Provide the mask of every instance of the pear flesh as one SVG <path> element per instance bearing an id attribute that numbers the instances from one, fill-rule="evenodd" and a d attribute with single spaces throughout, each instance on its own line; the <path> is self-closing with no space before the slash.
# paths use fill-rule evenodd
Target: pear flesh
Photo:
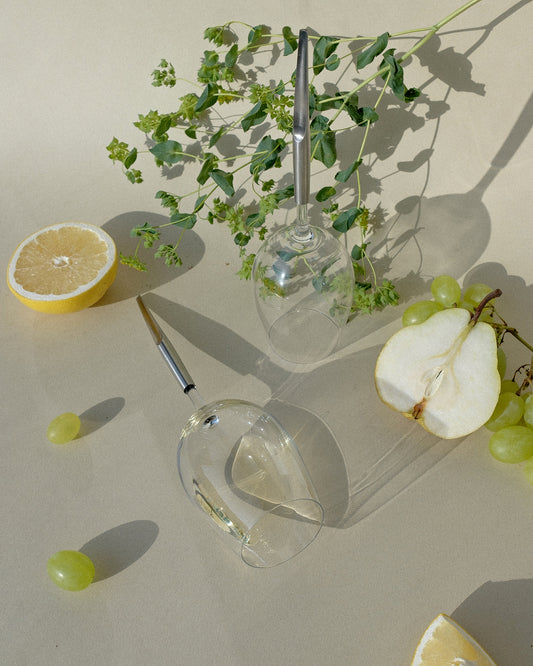
<path id="1" fill-rule="evenodd" d="M 481 427 L 491 416 L 498 400 L 501 382 L 497 367 L 497 345 L 495 333 L 489 324 L 473 320 L 467 310 L 460 308 L 452 308 L 435 313 L 423 323 L 405 327 L 393 335 L 384 346 L 377 360 L 375 371 L 375 382 L 377 391 L 383 402 L 408 417 L 416 420 L 430 432 L 444 439 L 451 439 L 465 436 Z"/>

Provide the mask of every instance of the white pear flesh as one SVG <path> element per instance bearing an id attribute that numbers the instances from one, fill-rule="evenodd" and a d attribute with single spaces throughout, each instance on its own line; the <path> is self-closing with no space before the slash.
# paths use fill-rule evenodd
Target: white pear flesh
<path id="1" fill-rule="evenodd" d="M 498 400 L 501 382 L 497 367 L 497 345 L 495 333 L 488 323 L 471 321 L 471 314 L 463 308 L 452 308 L 436 313 L 423 323 L 405 327 L 393 335 L 384 346 L 377 360 L 375 372 L 376 389 L 383 402 L 408 417 L 416 419 L 427 430 L 444 439 L 451 439 L 465 436 L 481 427 L 491 416 Z"/>

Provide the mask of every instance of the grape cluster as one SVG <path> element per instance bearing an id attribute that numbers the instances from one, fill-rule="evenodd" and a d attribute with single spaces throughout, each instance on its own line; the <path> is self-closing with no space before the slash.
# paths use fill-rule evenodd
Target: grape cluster
<path id="1" fill-rule="evenodd" d="M 527 479 L 533 484 L 533 398 L 530 381 L 533 368 L 529 367 L 529 379 L 521 385 L 514 379 L 505 379 L 507 362 L 503 349 L 498 346 L 498 369 L 502 379 L 499 399 L 492 415 L 484 425 L 492 434 L 489 441 L 489 451 L 496 460 L 507 463 L 520 463 L 525 462 L 524 471 Z M 492 291 L 491 287 L 481 283 L 472 284 L 463 293 L 457 281 L 450 275 L 440 275 L 434 279 L 431 285 L 432 300 L 422 300 L 411 305 L 403 312 L 402 325 L 406 326 L 423 323 L 436 312 L 452 307 L 459 307 L 467 309 L 472 313 L 476 312 L 482 302 Z M 491 300 L 479 314 L 478 320 L 493 324 L 494 308 Z M 502 335 L 498 341 L 501 345 Z"/>

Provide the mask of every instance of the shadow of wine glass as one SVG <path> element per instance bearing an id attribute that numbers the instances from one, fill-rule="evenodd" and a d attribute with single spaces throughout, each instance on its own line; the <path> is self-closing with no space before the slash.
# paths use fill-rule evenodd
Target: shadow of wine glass
<path id="1" fill-rule="evenodd" d="M 345 515 L 349 502 L 349 494 L 348 477 L 344 459 L 333 434 L 327 423 L 308 409 L 277 399 L 272 399 L 265 406 L 265 410 L 277 419 L 291 436 L 300 454 L 314 486 L 324 511 L 324 525 L 337 527 Z"/>
<path id="2" fill-rule="evenodd" d="M 509 274 L 504 266 L 496 262 L 486 262 L 473 268 L 464 278 L 464 285 L 468 286 L 475 283 L 482 283 L 502 289 L 502 295 L 495 303 L 496 310 L 513 326 L 524 328 L 524 332 L 533 328 L 533 311 L 531 307 L 533 300 L 533 284 L 526 284 L 525 280 L 520 276 Z"/>
<path id="3" fill-rule="evenodd" d="M 491 228 L 490 214 L 481 199 L 495 178 L 507 164 L 529 133 L 533 122 L 533 93 L 525 105 L 503 144 L 495 156 L 489 168 L 474 188 L 468 192 L 448 194 L 428 198 L 421 196 L 408 196 L 397 204 L 397 215 L 373 235 L 372 240 L 376 272 L 393 281 L 401 295 L 403 304 L 407 305 L 423 296 L 428 297 L 431 278 L 444 273 L 459 277 L 473 267 L 487 246 Z M 356 315 L 343 333 L 343 343 L 347 344 L 361 338 L 393 320 L 397 315 L 391 307 L 373 316 Z"/>
<path id="4" fill-rule="evenodd" d="M 285 428 L 293 438 L 314 483 L 320 500 L 324 507 L 326 525 L 342 528 L 349 528 L 390 501 L 450 452 L 461 440 L 441 440 L 383 405 L 374 389 L 374 368 L 381 347 L 377 346 L 328 361 L 302 372 L 293 372 L 278 365 L 258 349 L 225 326 L 199 313 L 154 294 L 143 297 L 153 311 L 192 344 L 242 375 L 254 375 L 271 389 L 271 397 L 265 407 Z"/>
<path id="5" fill-rule="evenodd" d="M 198 235 L 192 230 L 188 230 L 183 233 L 183 229 L 175 227 L 161 228 L 161 237 L 155 244 L 154 248 L 144 250 L 142 258 L 146 263 L 148 270 L 144 272 L 138 271 L 131 267 L 119 264 L 116 278 L 109 290 L 95 306 L 103 306 L 131 298 L 142 292 L 155 288 L 172 280 L 186 272 L 200 261 L 205 251 L 205 245 Z M 103 229 L 112 237 L 119 251 L 126 256 L 133 254 L 140 238 L 130 236 L 130 230 L 147 222 L 150 226 L 169 225 L 169 218 L 163 215 L 140 211 L 134 211 L 121 214 L 109 220 L 102 225 Z M 176 244 L 179 240 L 179 247 L 178 252 L 183 262 L 181 266 L 167 266 L 162 258 L 154 258 L 154 252 L 160 244 Z"/>
<path id="6" fill-rule="evenodd" d="M 109 398 L 98 403 L 89 408 L 79 415 L 81 425 L 79 437 L 83 437 L 92 433 L 104 426 L 120 412 L 124 406 L 125 402 L 124 398 L 120 397 Z"/>
<path id="7" fill-rule="evenodd" d="M 157 524 L 149 520 L 135 520 L 112 528 L 95 537 L 82 546 L 79 550 L 89 557 L 94 562 L 96 573 L 93 583 L 104 580 L 119 573 L 134 563 L 146 553 L 155 541 L 159 532 Z"/>
<path id="8" fill-rule="evenodd" d="M 374 368 L 381 347 L 377 346 L 326 363 L 306 373 L 289 376 L 285 384 L 277 390 L 269 406 L 280 404 L 284 409 L 273 413 L 280 413 L 290 426 L 295 410 L 300 409 L 301 431 L 290 432 L 299 442 L 299 447 L 329 519 L 328 525 L 343 529 L 350 528 L 391 501 L 441 460 L 459 444 L 463 439 L 443 440 L 427 432 L 419 425 L 383 405 L 374 388 Z"/>
<path id="9" fill-rule="evenodd" d="M 533 663 L 533 640 L 532 629 L 533 607 L 533 579 L 516 579 L 496 582 L 490 581 L 480 587 L 458 606 L 450 616 L 456 621 L 481 644 L 498 665 L 529 666 Z"/>

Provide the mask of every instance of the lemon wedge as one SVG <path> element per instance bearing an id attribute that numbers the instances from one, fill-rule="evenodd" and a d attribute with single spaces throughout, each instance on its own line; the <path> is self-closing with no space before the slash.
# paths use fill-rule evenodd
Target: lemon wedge
<path id="1" fill-rule="evenodd" d="M 110 287 L 116 276 L 118 260 L 116 247 L 111 237 L 99 227 L 79 222 L 65 222 L 46 227 L 35 232 L 20 243 L 10 260 L 7 273 L 8 286 L 13 293 L 22 303 L 35 310 L 48 313 L 70 313 L 89 307 L 98 301 Z"/>
<path id="2" fill-rule="evenodd" d="M 439 614 L 428 627 L 422 637 L 417 647 L 411 666 L 496 666 L 496 664 L 477 642 L 459 625 L 445 614 Z"/>

